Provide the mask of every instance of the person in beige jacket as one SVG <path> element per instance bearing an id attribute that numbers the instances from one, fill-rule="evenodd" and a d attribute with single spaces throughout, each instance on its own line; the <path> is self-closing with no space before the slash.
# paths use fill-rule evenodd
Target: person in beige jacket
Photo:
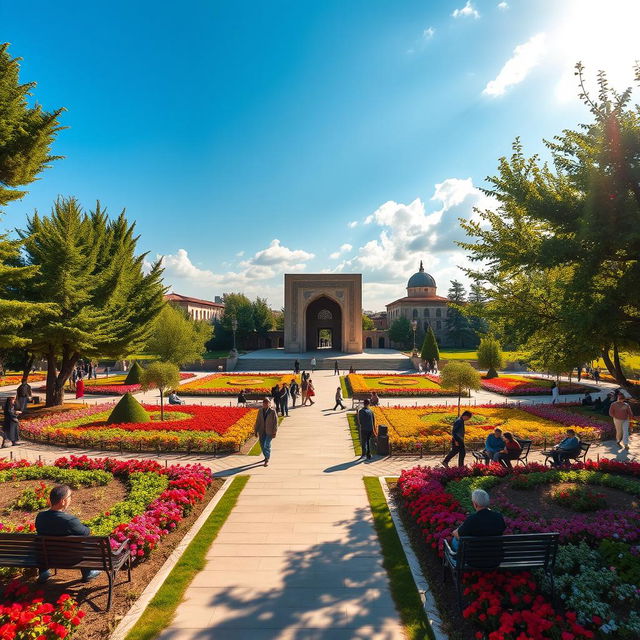
<path id="1" fill-rule="evenodd" d="M 633 413 L 629 404 L 625 402 L 625 398 L 623 394 L 619 392 L 616 397 L 616 401 L 611 404 L 609 410 L 609 416 L 613 418 L 616 432 L 616 439 L 619 445 L 621 444 L 625 450 L 629 450 L 629 433 L 630 421 L 633 417 Z"/>
<path id="2" fill-rule="evenodd" d="M 271 440 L 276 437 L 278 426 L 278 420 L 276 412 L 272 407 L 268 398 L 263 398 L 263 407 L 259 410 L 254 427 L 254 434 L 259 438 L 260 446 L 264 456 L 264 466 L 268 466 L 271 453 Z"/>

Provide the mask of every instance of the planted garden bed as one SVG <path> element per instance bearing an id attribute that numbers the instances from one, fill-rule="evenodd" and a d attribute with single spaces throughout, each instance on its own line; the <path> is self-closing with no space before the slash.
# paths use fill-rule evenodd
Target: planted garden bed
<path id="1" fill-rule="evenodd" d="M 300 377 L 293 374 L 285 374 L 236 373 L 238 374 L 214 374 L 202 377 L 194 381 L 181 386 L 179 391 L 181 396 L 236 396 L 242 391 L 258 394 L 270 395 L 272 388 L 277 384 L 290 383 L 295 379 L 300 384 Z"/>
<path id="2" fill-rule="evenodd" d="M 481 382 L 483 389 L 506 396 L 526 396 L 551 395 L 551 390 L 554 383 L 554 379 L 543 378 L 532 376 L 522 376 L 518 375 L 500 376 L 492 379 L 483 378 Z M 560 394 L 568 394 L 583 393 L 589 390 L 594 390 L 595 386 L 578 383 L 562 381 L 558 383 Z"/>
<path id="3" fill-rule="evenodd" d="M 370 374 L 348 374 L 345 379 L 349 394 L 356 393 L 369 393 L 374 391 L 381 397 L 404 397 L 457 396 L 457 392 L 443 389 L 440 384 L 440 377 L 428 374 L 423 375 L 399 374 L 382 375 Z"/>

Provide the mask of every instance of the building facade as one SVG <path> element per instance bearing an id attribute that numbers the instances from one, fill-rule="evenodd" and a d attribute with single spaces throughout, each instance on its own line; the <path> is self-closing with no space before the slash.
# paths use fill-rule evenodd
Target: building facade
<path id="1" fill-rule="evenodd" d="M 447 319 L 449 311 L 449 302 L 448 298 L 437 295 L 437 289 L 435 279 L 425 271 L 421 260 L 419 271 L 413 274 L 407 284 L 407 295 L 386 305 L 387 313 L 387 321 L 389 326 L 400 317 L 404 317 L 411 322 L 415 319 L 421 332 L 426 331 L 430 325 L 434 332 L 439 344 L 446 344 L 448 339 Z"/>
<path id="2" fill-rule="evenodd" d="M 165 296 L 165 300 L 181 307 L 186 310 L 192 319 L 197 320 L 204 320 L 209 322 L 213 322 L 222 317 L 224 310 L 224 303 L 216 301 L 211 301 L 180 295 L 182 294 L 170 293 Z"/>

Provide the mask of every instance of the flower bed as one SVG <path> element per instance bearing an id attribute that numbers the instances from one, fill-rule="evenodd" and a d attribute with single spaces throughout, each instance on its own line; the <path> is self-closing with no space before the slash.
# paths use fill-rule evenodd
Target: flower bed
<path id="1" fill-rule="evenodd" d="M 631 505 L 632 499 L 640 494 L 640 464 L 604 461 L 573 465 L 570 471 L 549 470 L 535 463 L 510 473 L 499 465 L 443 469 L 419 467 L 402 472 L 398 486 L 409 517 L 419 529 L 421 538 L 432 552 L 442 556 L 443 542 L 471 511 L 470 492 L 478 487 L 491 491 L 493 507 L 502 512 L 508 525 L 505 534 L 558 531 L 561 540 L 556 567 L 556 593 L 562 606 L 554 607 L 549 598 L 550 587 L 545 578 L 525 572 L 513 574 L 498 572 L 470 573 L 466 575 L 464 594 L 470 603 L 463 610 L 463 617 L 477 628 L 475 638 L 491 640 L 518 640 L 522 638 L 576 640 L 591 638 L 617 638 L 621 640 L 637 638 L 640 633 L 640 593 L 637 582 L 640 572 L 640 514 Z M 543 515 L 531 492 L 537 487 L 554 485 L 567 482 L 603 487 L 628 496 L 628 508 L 606 508 L 589 514 L 563 510 L 561 516 Z"/>
<path id="2" fill-rule="evenodd" d="M 589 440 L 605 438 L 609 435 L 612 425 L 594 421 L 557 409 L 552 405 L 522 405 L 517 408 L 511 406 L 479 405 L 461 408 L 471 410 L 474 416 L 466 424 L 465 434 L 468 445 L 473 442 L 483 442 L 488 434 L 496 427 L 512 432 L 515 437 L 532 440 L 535 445 L 551 444 L 563 438 L 565 425 L 574 427 L 579 437 Z M 452 423 L 457 416 L 457 407 L 441 405 L 418 407 L 386 407 L 380 406 L 374 408 L 377 424 L 388 425 L 392 453 L 412 453 L 419 449 L 441 451 L 450 444 Z"/>
<path id="3" fill-rule="evenodd" d="M 350 393 L 363 393 L 375 391 L 381 396 L 398 397 L 453 396 L 457 396 L 457 392 L 442 389 L 439 376 L 430 375 L 413 375 L 397 374 L 387 375 L 365 374 L 348 374 L 345 378 Z"/>
<path id="4" fill-rule="evenodd" d="M 554 380 L 530 376 L 511 375 L 488 379 L 483 378 L 481 382 L 483 389 L 506 396 L 519 395 L 529 396 L 534 395 L 551 395 L 551 390 Z M 583 393 L 594 388 L 593 386 L 576 383 L 560 382 L 559 384 L 560 394 Z"/>
<path id="5" fill-rule="evenodd" d="M 85 393 L 91 394 L 112 395 L 123 395 L 129 392 L 133 393 L 141 390 L 141 384 L 124 384 L 127 374 L 123 374 L 89 380 L 89 379 L 84 380 L 85 386 Z M 180 372 L 180 379 L 185 380 L 195 377 L 194 373 Z M 71 387 L 69 382 L 67 391 L 71 392 Z"/>
<path id="6" fill-rule="evenodd" d="M 127 494 L 124 500 L 110 506 L 108 511 L 100 513 L 86 522 L 94 535 L 109 535 L 114 548 L 127 540 L 135 565 L 147 558 L 166 535 L 175 529 L 178 525 L 204 497 L 213 480 L 211 470 L 199 465 L 173 466 L 166 468 L 151 460 L 129 460 L 123 461 L 107 458 L 72 457 L 59 459 L 51 466 L 21 461 L 0 460 L 0 482 L 17 482 L 27 479 L 44 479 L 76 486 L 91 486 L 105 484 L 116 478 L 127 485 Z M 65 594 L 54 605 L 45 603 L 39 596 L 31 594 L 27 586 L 18 579 L 9 583 L 0 602 L 0 638 L 22 640 L 63 638 L 71 634 L 83 616 L 74 600 Z M 35 513 L 26 513 L 24 523 L 16 527 L 6 526 L 0 522 L 0 529 L 4 531 L 34 531 Z"/>
<path id="7" fill-rule="evenodd" d="M 273 387 L 277 384 L 289 383 L 295 379 L 300 383 L 300 377 L 293 374 L 282 375 L 278 374 L 238 373 L 236 374 L 213 374 L 199 378 L 180 387 L 180 394 L 184 396 L 236 396 L 243 390 L 253 393 L 269 395 Z"/>
<path id="8" fill-rule="evenodd" d="M 159 421 L 158 407 L 153 405 L 143 405 L 152 415 L 153 421 L 144 423 L 107 424 L 106 420 L 112 409 L 112 405 L 101 404 L 74 411 L 51 415 L 41 419 L 24 420 L 21 424 L 21 433 L 26 439 L 60 445 L 136 451 L 148 450 L 177 451 L 237 451 L 252 434 L 257 410 L 240 407 L 178 405 L 165 408 L 165 421 Z"/>
<path id="9" fill-rule="evenodd" d="M 22 380 L 22 373 L 18 372 L 9 372 L 5 375 L 0 377 L 0 387 L 4 386 L 15 385 L 19 385 Z M 30 373 L 28 378 L 28 382 L 31 383 L 40 382 L 46 379 L 46 373 L 35 372 L 37 373 Z"/>

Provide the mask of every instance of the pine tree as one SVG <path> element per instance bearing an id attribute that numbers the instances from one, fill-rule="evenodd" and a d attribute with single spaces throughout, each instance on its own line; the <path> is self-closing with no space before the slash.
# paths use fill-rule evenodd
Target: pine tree
<path id="1" fill-rule="evenodd" d="M 146 275 L 142 269 L 146 254 L 136 255 L 137 238 L 134 234 L 134 226 L 128 223 L 123 212 L 112 221 L 98 202 L 94 211 L 86 214 L 74 198 L 58 198 L 49 217 L 43 217 L 36 213 L 28 219 L 27 228 L 19 233 L 24 243 L 27 265 L 39 268 L 37 276 L 23 288 L 25 295 L 30 301 L 50 304 L 52 312 L 25 326 L 33 350 L 47 358 L 47 406 L 62 404 L 64 387 L 79 357 L 121 357 L 144 346 L 153 321 L 164 304 L 161 277 L 162 272 L 159 262 L 154 263 Z"/>
<path id="2" fill-rule="evenodd" d="M 422 344 L 421 355 L 422 360 L 428 362 L 431 369 L 433 368 L 435 364 L 440 358 L 439 350 L 436 338 L 431 326 L 429 326 L 425 334 L 424 340 Z"/>
<path id="3" fill-rule="evenodd" d="M 466 292 L 464 286 L 458 280 L 452 280 L 448 293 L 448 297 L 451 302 L 449 307 L 446 321 L 448 340 L 450 345 L 460 348 L 467 346 L 472 346 L 475 340 L 475 335 L 470 323 L 469 318 L 461 311 L 466 303 Z"/>

